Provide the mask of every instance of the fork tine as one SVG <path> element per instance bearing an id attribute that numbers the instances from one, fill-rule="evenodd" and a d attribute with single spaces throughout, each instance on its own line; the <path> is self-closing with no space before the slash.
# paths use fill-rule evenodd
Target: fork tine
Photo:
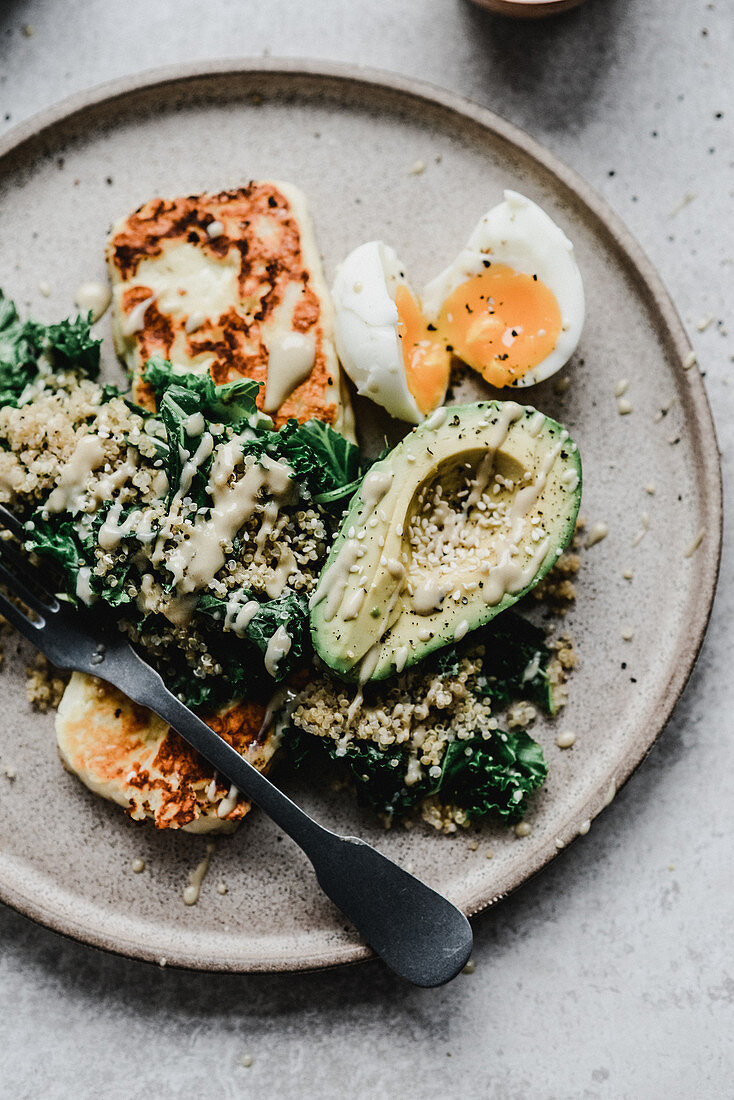
<path id="1" fill-rule="evenodd" d="M 0 612 L 13 626 L 39 649 L 44 650 L 42 642 L 43 638 L 42 623 L 36 624 L 11 601 L 5 593 L 0 590 Z"/>
<path id="2" fill-rule="evenodd" d="M 14 590 L 23 584 L 35 599 L 43 604 L 45 610 L 54 611 L 58 610 L 58 601 L 55 596 L 40 579 L 40 570 L 34 568 L 10 541 L 0 539 L 0 562 L 4 560 L 12 566 L 13 572 L 8 571 L 8 583 Z M 38 591 L 34 593 L 30 588 L 32 584 Z"/>
<path id="3" fill-rule="evenodd" d="M 25 539 L 26 535 L 24 527 L 17 517 L 4 506 L 0 504 L 0 523 L 10 530 L 18 538 L 22 541 Z"/>

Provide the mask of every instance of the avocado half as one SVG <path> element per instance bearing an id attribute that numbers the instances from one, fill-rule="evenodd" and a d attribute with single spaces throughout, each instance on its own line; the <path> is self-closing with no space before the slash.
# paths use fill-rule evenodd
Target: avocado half
<path id="1" fill-rule="evenodd" d="M 315 651 L 328 667 L 347 681 L 381 680 L 410 666 L 437 649 L 457 641 L 517 602 L 544 577 L 572 538 L 581 497 L 581 465 L 578 449 L 562 426 L 531 407 L 509 401 L 440 408 L 370 469 L 345 516 L 311 601 L 310 624 Z"/>

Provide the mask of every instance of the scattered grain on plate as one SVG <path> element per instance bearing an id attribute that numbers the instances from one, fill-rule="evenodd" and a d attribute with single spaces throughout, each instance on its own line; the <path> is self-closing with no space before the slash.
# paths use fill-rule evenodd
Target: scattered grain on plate
<path id="1" fill-rule="evenodd" d="M 161 969 L 164 969 L 167 965 L 167 958 L 165 957 L 160 957 L 158 961 L 158 964 Z"/>
<path id="2" fill-rule="evenodd" d="M 698 332 L 703 332 L 713 323 L 714 319 L 713 315 L 709 314 L 701 318 L 697 323 L 696 327 Z"/>
<path id="3" fill-rule="evenodd" d="M 555 840 L 555 844 L 556 848 L 560 850 L 561 849 L 565 846 L 565 842 L 560 838 L 556 838 Z"/>
<path id="4" fill-rule="evenodd" d="M 516 825 L 514 831 L 517 838 L 524 838 L 529 836 L 532 831 L 531 825 L 527 822 L 521 821 Z"/>
<path id="5" fill-rule="evenodd" d="M 585 546 L 587 549 L 592 547 L 607 537 L 608 533 L 608 528 L 605 522 L 598 521 L 592 525 L 586 537 Z"/>
<path id="6" fill-rule="evenodd" d="M 462 973 L 469 975 L 474 974 L 476 967 L 474 961 L 470 959 L 466 964 L 462 971 Z"/>
<path id="7" fill-rule="evenodd" d="M 626 398 L 619 398 L 617 402 L 617 410 L 619 415 L 629 415 L 633 410 L 632 403 Z"/>
<path id="8" fill-rule="evenodd" d="M 560 731 L 555 739 L 556 746 L 562 749 L 569 748 L 574 745 L 576 738 L 575 732 L 568 730 Z"/>
<path id="9" fill-rule="evenodd" d="M 34 666 L 27 666 L 26 694 L 28 701 L 35 710 L 43 713 L 58 706 L 69 679 L 71 673 L 63 673 L 50 664 L 44 656 L 38 654 L 35 659 Z"/>
<path id="10" fill-rule="evenodd" d="M 614 799 L 616 794 L 616 781 L 613 779 L 611 782 L 606 794 L 602 805 L 605 807 L 609 806 Z"/>
<path id="11" fill-rule="evenodd" d="M 228 888 L 224 882 L 219 882 L 216 887 L 217 891 L 220 895 L 226 895 L 228 892 Z"/>
<path id="12" fill-rule="evenodd" d="M 627 580 L 632 580 L 634 576 L 634 571 L 630 568 L 626 568 L 622 574 L 623 578 Z"/>
<path id="13" fill-rule="evenodd" d="M 705 536 L 706 532 L 706 528 L 701 528 L 695 537 L 684 552 L 684 558 L 691 558 L 701 544 Z"/>
<path id="14" fill-rule="evenodd" d="M 645 490 L 648 495 L 654 495 L 656 491 L 656 487 L 654 483 L 650 482 L 645 485 Z"/>
<path id="15" fill-rule="evenodd" d="M 571 384 L 571 379 L 566 375 L 555 380 L 553 388 L 555 393 L 562 395 L 566 393 L 569 389 Z"/>
<path id="16" fill-rule="evenodd" d="M 669 213 L 669 217 L 672 218 L 682 211 L 685 207 L 695 200 L 696 196 L 696 192 L 687 191 Z"/>
<path id="17" fill-rule="evenodd" d="M 629 384 L 628 379 L 624 378 L 619 380 L 616 384 L 614 388 L 614 396 L 618 398 L 622 397 L 626 392 L 628 388 Z"/>
<path id="18" fill-rule="evenodd" d="M 686 357 L 683 363 L 683 369 L 687 371 L 691 369 L 695 365 L 697 361 L 697 356 L 695 351 L 690 351 Z"/>
<path id="19" fill-rule="evenodd" d="M 142 873 L 145 869 L 146 865 L 144 858 L 137 857 L 132 861 L 131 868 L 134 874 L 138 874 Z"/>
<path id="20" fill-rule="evenodd" d="M 469 842 L 469 849 L 473 851 L 477 850 L 479 846 L 479 842 L 477 840 L 473 840 Z"/>
<path id="21" fill-rule="evenodd" d="M 253 1064 L 254 1059 L 250 1053 L 242 1055 L 241 1060 L 241 1065 L 245 1068 L 250 1068 Z"/>
<path id="22" fill-rule="evenodd" d="M 43 280 L 38 283 L 38 289 L 41 294 L 45 297 L 49 297 L 52 291 L 50 284 L 46 281 Z"/>
<path id="23" fill-rule="evenodd" d="M 417 159 L 412 165 L 408 171 L 408 175 L 420 175 L 426 171 L 426 165 L 423 160 Z"/>
<path id="24" fill-rule="evenodd" d="M 4 773 L 7 779 L 11 781 L 14 781 L 17 775 L 16 769 L 9 765 L 4 766 Z"/>
<path id="25" fill-rule="evenodd" d="M 485 858 L 489 860 L 493 858 L 494 857 L 494 853 L 492 850 L 488 850 L 485 854 Z"/>
<path id="26" fill-rule="evenodd" d="M 591 826 L 591 821 L 588 819 L 581 823 L 578 831 L 580 836 L 584 836 L 588 834 Z"/>
<path id="27" fill-rule="evenodd" d="M 22 32 L 24 36 L 29 38 L 33 36 L 35 32 L 35 27 L 30 24 L 25 24 L 22 28 Z"/>
<path id="28" fill-rule="evenodd" d="M 626 641 L 631 641 L 634 636 L 634 630 L 630 627 L 626 627 L 622 629 L 621 635 L 622 639 Z"/>

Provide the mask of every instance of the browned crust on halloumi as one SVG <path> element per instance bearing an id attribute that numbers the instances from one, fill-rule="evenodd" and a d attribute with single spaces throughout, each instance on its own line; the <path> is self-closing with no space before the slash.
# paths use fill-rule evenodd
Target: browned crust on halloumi
<path id="1" fill-rule="evenodd" d="M 176 366 L 200 372 L 207 369 L 219 384 L 245 377 L 266 382 L 268 361 L 268 333 L 289 286 L 299 286 L 299 301 L 292 314 L 292 329 L 314 339 L 315 353 L 312 372 L 285 400 L 273 417 L 279 427 L 291 416 L 302 422 L 314 416 L 344 431 L 345 403 L 332 336 L 332 311 L 303 197 L 291 186 L 264 180 L 234 190 L 169 199 L 153 198 L 114 228 L 106 251 L 115 294 L 115 344 L 132 371 L 135 399 L 149 408 L 154 404 L 151 389 L 141 378 L 142 366 L 153 354 L 171 359 Z M 182 244 L 196 249 L 226 274 L 236 272 L 236 293 L 225 309 L 193 327 L 190 318 L 201 308 L 194 299 L 183 317 L 179 303 L 174 310 L 161 309 L 153 287 L 145 283 L 147 261 L 164 259 Z M 138 331 L 124 333 L 125 319 L 146 300 Z M 257 401 L 262 409 L 265 394 L 262 386 Z M 186 319 L 192 331 L 186 332 Z"/>
<path id="2" fill-rule="evenodd" d="M 250 811 L 251 802 L 239 796 L 233 806 L 223 804 L 229 793 L 229 783 L 216 775 L 214 769 L 159 717 L 129 700 L 109 684 L 75 672 L 60 706 L 57 718 L 58 747 L 63 764 L 95 792 L 122 805 L 134 819 L 152 818 L 158 828 L 182 829 L 193 832 L 229 831 Z M 267 708 L 258 702 L 237 702 L 224 705 L 217 714 L 206 719 L 210 726 L 260 771 L 267 771 L 278 744 L 271 728 L 262 729 Z"/>

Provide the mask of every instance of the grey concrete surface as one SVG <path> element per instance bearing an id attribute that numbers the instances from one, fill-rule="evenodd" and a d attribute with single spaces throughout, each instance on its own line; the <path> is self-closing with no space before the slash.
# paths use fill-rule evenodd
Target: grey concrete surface
<path id="1" fill-rule="evenodd" d="M 102 954 L 65 940 L 0 908 L 0 1094 L 17 1098 L 218 1096 L 227 1097 L 571 1098 L 714 1098 L 734 1095 L 734 996 L 732 846 L 734 815 L 732 647 L 732 529 L 727 524 L 720 590 L 704 651 L 685 696 L 654 752 L 587 836 L 511 899 L 476 922 L 476 970 L 437 992 L 407 989 L 377 964 L 317 975 L 233 977 L 164 971 Z M 586 177 L 619 211 L 661 272 L 693 337 L 716 416 L 727 486 L 731 475 L 734 414 L 731 297 L 733 248 L 731 219 L 734 22 L 728 0 L 590 0 L 578 10 L 544 24 L 522 25 L 484 14 L 464 0 L 210 0 L 6 0 L 0 9 L 0 126 L 3 130 L 69 93 L 111 77 L 178 60 L 269 54 L 355 61 L 420 77 L 474 98 L 527 129 Z"/>

